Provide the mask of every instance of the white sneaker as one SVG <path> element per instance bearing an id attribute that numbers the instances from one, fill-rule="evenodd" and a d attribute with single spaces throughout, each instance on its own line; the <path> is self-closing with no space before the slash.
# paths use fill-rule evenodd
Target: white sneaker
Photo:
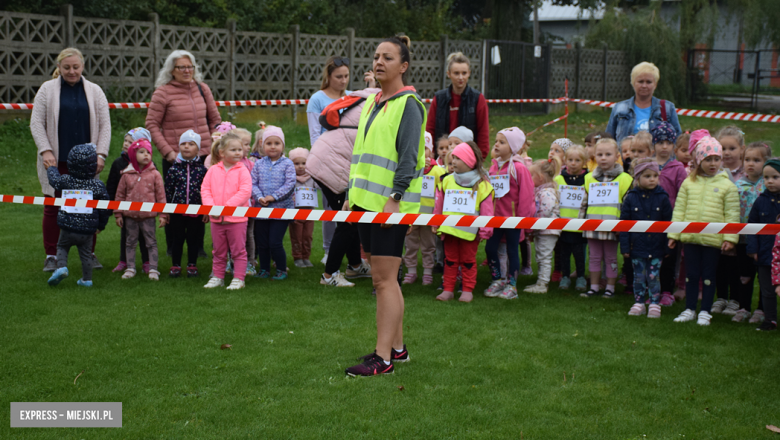
<path id="1" fill-rule="evenodd" d="M 696 317 L 696 313 L 695 311 L 690 309 L 685 309 L 676 319 L 675 317 L 674 322 L 687 322 L 692 321 L 697 318 Z"/>
<path id="2" fill-rule="evenodd" d="M 326 265 L 327 261 L 327 252 L 323 258 L 322 257 L 321 263 L 324 265 Z"/>
<path id="3" fill-rule="evenodd" d="M 245 284 L 244 280 L 239 280 L 241 279 L 234 278 L 231 282 L 229 286 L 228 285 L 227 290 L 236 290 L 241 289 L 245 287 Z"/>
<path id="4" fill-rule="evenodd" d="M 760 324 L 764 321 L 765 317 L 764 312 L 761 310 L 755 310 L 749 321 L 750 324 Z"/>
<path id="5" fill-rule="evenodd" d="M 354 283 L 347 281 L 344 277 L 340 272 L 337 272 L 332 275 L 330 279 L 326 279 L 324 275 L 322 275 L 320 280 L 320 284 L 325 285 L 339 287 L 354 287 L 355 285 Z"/>
<path id="6" fill-rule="evenodd" d="M 709 313 L 703 311 L 699 313 L 697 324 L 701 326 L 709 326 L 712 318 L 712 315 Z"/>
<path id="7" fill-rule="evenodd" d="M 130 279 L 134 277 L 136 273 L 135 269 L 131 269 L 129 268 L 125 270 L 121 278 L 124 279 Z"/>
<path id="8" fill-rule="evenodd" d="M 734 300 L 729 300 L 725 308 L 723 309 L 722 314 L 732 316 L 736 315 L 736 314 L 739 309 L 739 304 L 738 302 Z"/>
<path id="9" fill-rule="evenodd" d="M 504 287 L 500 292 L 498 296 L 500 298 L 509 300 L 518 298 L 517 289 L 516 291 L 516 286 L 507 283 Z"/>
<path id="10" fill-rule="evenodd" d="M 352 268 L 349 264 L 345 272 L 345 278 L 351 279 L 354 278 L 370 278 L 372 275 L 371 270 L 371 266 L 366 263 L 361 263 L 356 270 Z"/>
<path id="11" fill-rule="evenodd" d="M 213 288 L 220 287 L 224 286 L 224 280 L 216 277 L 212 277 L 204 287 L 205 288 Z"/>
<path id="12" fill-rule="evenodd" d="M 726 307 L 728 303 L 725 299 L 719 298 L 713 304 L 711 308 L 711 313 L 723 313 L 723 312 Z"/>
<path id="13" fill-rule="evenodd" d="M 541 294 L 546 294 L 548 291 L 548 287 L 546 283 L 540 282 L 536 282 L 538 283 L 525 287 L 524 292 L 530 293 Z"/>
<path id="14" fill-rule="evenodd" d="M 506 280 L 500 279 L 492 282 L 488 288 L 484 292 L 484 297 L 496 297 L 501 294 L 506 284 Z"/>
<path id="15" fill-rule="evenodd" d="M 746 322 L 750 319 L 751 315 L 751 313 L 745 309 L 741 309 L 736 312 L 736 313 L 732 319 L 732 322 L 738 322 L 736 323 Z"/>
<path id="16" fill-rule="evenodd" d="M 646 312 L 645 305 L 641 303 L 635 303 L 631 308 L 628 313 L 629 316 L 642 316 L 646 314 Z"/>
<path id="17" fill-rule="evenodd" d="M 160 273 L 158 270 L 152 269 L 151 268 L 148 275 L 150 280 L 157 281 L 159 281 L 159 277 Z"/>

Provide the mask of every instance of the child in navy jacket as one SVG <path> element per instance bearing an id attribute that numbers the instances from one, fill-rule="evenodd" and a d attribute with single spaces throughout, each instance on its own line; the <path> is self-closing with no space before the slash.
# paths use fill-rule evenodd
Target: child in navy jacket
<path id="1" fill-rule="evenodd" d="M 661 310 L 660 268 L 667 249 L 667 234 L 621 232 L 619 237 L 621 250 L 625 259 L 630 258 L 634 272 L 634 289 L 635 303 L 629 311 L 629 315 L 638 316 L 645 314 L 646 292 L 649 292 L 651 305 L 647 314 L 648 318 L 660 318 Z M 654 158 L 637 159 L 633 165 L 635 188 L 629 190 L 624 198 L 621 210 L 620 220 L 671 221 L 673 212 L 668 194 L 659 184 L 659 167 Z"/>

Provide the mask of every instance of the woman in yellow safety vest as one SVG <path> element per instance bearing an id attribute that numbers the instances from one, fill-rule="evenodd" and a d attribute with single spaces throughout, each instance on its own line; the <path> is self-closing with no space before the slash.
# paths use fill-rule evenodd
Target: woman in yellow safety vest
<path id="1" fill-rule="evenodd" d="M 344 209 L 358 211 L 392 213 L 419 213 L 425 157 L 424 125 L 425 121 L 425 109 L 413 86 L 406 85 L 410 63 L 410 42 L 407 36 L 384 39 L 375 50 L 373 69 L 376 78 L 381 84 L 381 92 L 368 97 L 360 117 L 350 170 L 348 196 Z M 361 243 L 372 267 L 372 277 L 377 299 L 377 342 L 375 351 L 360 358 L 362 363 L 346 369 L 346 374 L 352 376 L 368 376 L 393 373 L 393 362 L 406 362 L 409 357 L 403 338 L 404 301 L 397 277 L 400 266 L 407 225 L 361 224 L 357 226 Z"/>

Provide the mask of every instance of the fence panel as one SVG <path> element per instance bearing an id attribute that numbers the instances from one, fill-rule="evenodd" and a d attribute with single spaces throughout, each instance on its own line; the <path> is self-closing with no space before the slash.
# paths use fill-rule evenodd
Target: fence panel
<path id="1" fill-rule="evenodd" d="M 236 32 L 235 85 L 236 96 L 229 98 L 237 100 L 268 99 L 289 99 L 292 76 L 292 66 L 293 36 L 289 34 L 280 34 L 253 32 Z"/>

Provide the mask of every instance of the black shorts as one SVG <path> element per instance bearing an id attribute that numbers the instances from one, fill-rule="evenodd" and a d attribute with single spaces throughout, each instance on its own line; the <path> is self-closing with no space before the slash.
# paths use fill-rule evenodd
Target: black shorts
<path id="1" fill-rule="evenodd" d="M 362 247 L 365 252 L 374 256 L 388 256 L 402 258 L 403 252 L 408 225 L 392 225 L 388 228 L 383 228 L 381 224 L 367 223 L 356 223 Z M 355 206 L 354 211 L 366 212 L 367 211 L 359 207 Z"/>

